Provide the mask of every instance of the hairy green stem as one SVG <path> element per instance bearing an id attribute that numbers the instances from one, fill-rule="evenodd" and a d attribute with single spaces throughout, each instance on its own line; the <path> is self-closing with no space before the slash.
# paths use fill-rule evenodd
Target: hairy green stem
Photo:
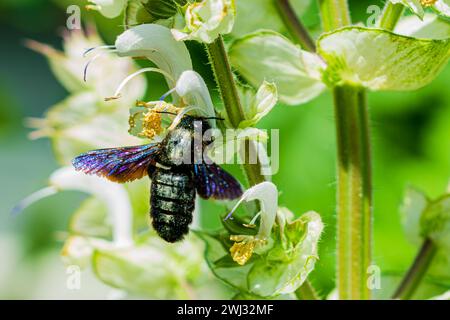
<path id="1" fill-rule="evenodd" d="M 385 6 L 383 12 L 379 21 L 378 24 L 379 27 L 385 29 L 389 31 L 393 31 L 394 30 L 396 25 L 401 17 L 403 13 L 405 8 L 403 4 L 393 4 L 392 2 L 388 1 Z"/>
<path id="2" fill-rule="evenodd" d="M 245 120 L 245 116 L 242 107 L 236 84 L 234 78 L 222 36 L 220 36 L 212 43 L 207 45 L 209 55 L 209 59 L 211 64 L 226 112 L 231 123 L 234 128 L 238 128 L 241 121 Z"/>
<path id="3" fill-rule="evenodd" d="M 308 31 L 301 21 L 297 17 L 295 12 L 290 4 L 289 0 L 274 0 L 276 6 L 278 10 L 279 15 L 283 21 L 284 24 L 287 28 L 294 40 L 299 44 L 306 50 L 312 52 L 316 52 L 315 42 L 311 37 Z"/>
<path id="4" fill-rule="evenodd" d="M 315 43 L 308 31 L 300 20 L 296 15 L 291 5 L 290 4 L 289 0 L 273 0 L 278 9 L 278 13 L 286 27 L 289 31 L 294 39 L 306 50 L 311 52 L 315 52 L 316 48 Z M 298 299 L 303 300 L 320 300 L 320 298 L 316 292 L 315 288 L 312 285 L 308 279 L 306 279 L 302 286 L 298 288 L 295 292 Z"/>
<path id="5" fill-rule="evenodd" d="M 307 279 L 295 292 L 296 296 L 299 300 L 321 300 L 315 289 L 312 285 Z"/>
<path id="6" fill-rule="evenodd" d="M 399 299 L 406 300 L 411 299 L 416 290 L 423 279 L 432 261 L 435 256 L 437 249 L 435 245 L 430 239 L 426 239 L 423 243 L 421 248 L 414 261 L 414 262 L 406 274 L 398 288 L 394 294 L 392 299 Z"/>
<path id="7" fill-rule="evenodd" d="M 223 39 L 220 35 L 219 38 L 211 44 L 207 45 L 208 54 L 220 93 L 229 119 L 232 124 L 236 129 L 245 118 L 232 71 L 223 41 Z M 249 158 L 251 154 L 256 155 L 256 145 L 251 141 L 247 140 L 245 143 L 245 151 L 243 167 L 250 186 L 258 184 L 265 181 L 265 177 L 261 173 L 261 166 L 258 160 L 256 164 L 250 164 Z M 307 279 L 304 284 L 312 288 Z"/>
<path id="8" fill-rule="evenodd" d="M 367 271 L 371 261 L 371 234 L 372 204 L 371 161 L 370 138 L 367 107 L 365 89 L 349 86 L 334 87 L 335 113 L 338 157 L 337 218 L 338 222 L 337 235 L 337 276 L 339 295 L 339 299 L 370 299 L 370 291 L 367 285 Z"/>
<path id="9" fill-rule="evenodd" d="M 333 88 L 337 143 L 337 286 L 340 299 L 370 299 L 370 291 L 367 285 L 367 270 L 371 263 L 372 240 L 371 236 L 372 200 L 371 155 L 369 120 L 365 89 L 348 85 L 344 85 Z M 323 27 L 326 32 L 351 24 L 347 1 L 341 0 L 319 0 Z"/>
<path id="10" fill-rule="evenodd" d="M 238 128 L 240 124 L 245 118 L 233 73 L 225 47 L 222 36 L 219 36 L 215 41 L 207 46 L 209 57 L 216 80 L 227 115 L 230 122 L 234 128 Z M 251 141 L 247 140 L 245 143 L 243 165 L 244 170 L 250 186 L 252 186 L 265 181 L 265 177 L 261 173 L 261 166 L 258 160 L 255 164 L 250 163 L 249 159 L 250 155 L 257 155 L 256 145 Z"/>
<path id="11" fill-rule="evenodd" d="M 318 0 L 320 10 L 321 14 L 322 24 L 324 31 L 328 32 L 347 25 L 351 25 L 351 20 L 348 7 L 347 0 Z"/>

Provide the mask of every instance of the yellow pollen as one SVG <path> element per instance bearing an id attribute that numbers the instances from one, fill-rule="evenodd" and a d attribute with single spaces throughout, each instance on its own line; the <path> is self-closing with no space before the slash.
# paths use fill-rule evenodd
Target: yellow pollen
<path id="1" fill-rule="evenodd" d="M 265 243 L 266 241 L 249 236 L 232 235 L 229 240 L 236 241 L 230 249 L 230 254 L 231 252 L 232 259 L 240 265 L 245 265 L 251 257 L 256 247 Z"/>
<path id="2" fill-rule="evenodd" d="M 434 5 L 437 1 L 438 0 L 420 0 L 420 1 L 422 5 L 422 6 L 427 7 Z"/>
<path id="3" fill-rule="evenodd" d="M 145 114 L 144 115 L 143 125 L 143 129 L 141 133 L 139 134 L 141 135 L 148 138 L 149 139 L 153 139 L 154 137 L 162 132 L 162 124 L 161 126 L 162 117 L 161 113 L 158 113 L 153 110 L 151 110 Z"/>
<path id="4" fill-rule="evenodd" d="M 144 107 L 149 108 L 148 112 L 143 114 L 142 130 L 138 135 L 147 138 L 152 139 L 163 131 L 162 124 L 162 112 L 169 112 L 177 114 L 180 110 L 180 109 L 171 104 L 164 102 L 149 102 L 137 101 L 136 106 Z M 135 119 L 130 117 L 129 124 L 130 122 L 130 127 L 134 127 L 135 123 Z"/>

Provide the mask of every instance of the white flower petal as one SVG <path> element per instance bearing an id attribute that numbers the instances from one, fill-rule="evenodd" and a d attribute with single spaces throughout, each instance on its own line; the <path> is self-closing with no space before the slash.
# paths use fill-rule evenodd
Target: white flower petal
<path id="1" fill-rule="evenodd" d="M 143 24 L 127 30 L 118 37 L 115 43 L 119 56 L 142 57 L 146 57 L 154 63 L 161 69 L 173 77 L 166 79 L 170 88 L 174 88 L 176 84 L 175 81 L 181 76 L 184 71 L 192 70 L 192 65 L 189 52 L 184 43 L 175 41 L 169 29 L 163 26 L 155 24 Z"/>

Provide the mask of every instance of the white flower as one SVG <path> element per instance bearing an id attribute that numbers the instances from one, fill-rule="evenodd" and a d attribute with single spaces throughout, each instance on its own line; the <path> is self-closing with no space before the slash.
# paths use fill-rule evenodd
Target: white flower
<path id="1" fill-rule="evenodd" d="M 211 43 L 221 34 L 227 34 L 231 32 L 233 27 L 236 13 L 234 0 L 204 0 L 200 2 L 194 2 L 187 5 L 184 15 L 185 21 L 185 25 L 183 29 L 171 29 L 174 36 L 178 41 L 191 40 L 195 40 L 206 43 Z"/>
<path id="2" fill-rule="evenodd" d="M 116 247 L 127 247 L 133 244 L 132 233 L 132 208 L 128 194 L 123 185 L 111 183 L 99 177 L 86 175 L 76 171 L 71 167 L 65 167 L 55 171 L 50 177 L 49 186 L 34 193 L 23 200 L 15 207 L 14 212 L 20 212 L 30 205 L 46 197 L 54 194 L 60 191 L 67 191 L 72 190 L 84 192 L 94 196 L 103 202 L 108 209 L 112 223 L 113 229 L 113 240 Z"/>
<path id="3" fill-rule="evenodd" d="M 251 257 L 254 250 L 264 247 L 269 240 L 273 225 L 274 225 L 278 207 L 278 189 L 272 182 L 263 182 L 251 188 L 244 193 L 227 218 L 231 218 L 232 214 L 243 201 L 247 201 L 259 200 L 261 208 L 261 210 L 250 224 L 254 223 L 259 216 L 261 218 L 259 230 L 256 236 L 236 235 L 231 236 L 231 240 L 236 242 L 230 249 L 231 254 L 234 261 L 243 266 Z"/>
<path id="4" fill-rule="evenodd" d="M 78 30 L 73 31 L 64 34 L 63 51 L 59 51 L 47 45 L 32 41 L 27 42 L 28 47 L 42 54 L 48 59 L 51 69 L 61 84 L 71 93 L 76 93 L 89 91 L 97 96 L 99 102 L 105 97 L 111 95 L 111 93 L 127 75 L 137 70 L 135 63 L 130 59 L 120 59 L 110 50 L 99 50 L 105 48 L 110 48 L 110 46 L 106 46 L 93 27 L 88 26 L 85 32 Z M 124 93 L 126 100 L 121 103 L 132 103 L 137 99 L 141 98 L 145 92 L 146 88 L 146 80 L 142 77 L 136 77 L 133 87 L 128 88 Z M 92 52 L 92 56 L 82 54 L 89 48 L 99 48 L 98 52 Z M 87 64 L 89 64 L 89 72 L 84 79 L 85 72 Z M 95 61 L 95 65 L 88 60 Z"/>

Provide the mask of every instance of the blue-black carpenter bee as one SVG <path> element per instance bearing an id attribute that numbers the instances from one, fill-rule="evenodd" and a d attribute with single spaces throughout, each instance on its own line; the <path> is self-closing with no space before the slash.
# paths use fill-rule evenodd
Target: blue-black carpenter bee
<path id="1" fill-rule="evenodd" d="M 199 159 L 197 153 L 202 151 L 195 150 L 194 135 L 196 125 L 201 124 L 203 133 L 210 127 L 206 118 L 196 117 L 185 115 L 174 129 L 169 131 L 165 138 L 159 143 L 128 147 L 94 150 L 76 157 L 73 161 L 73 167 L 87 174 L 93 174 L 104 177 L 112 181 L 122 183 L 139 179 L 147 175 L 151 178 L 152 183 L 151 187 L 150 214 L 152 218 L 152 225 L 161 238 L 169 242 L 176 242 L 182 240 L 189 230 L 189 225 L 192 221 L 196 194 L 205 199 L 213 198 L 222 200 L 239 198 L 242 194 L 242 190 L 238 181 L 231 175 L 222 169 L 218 165 L 206 160 L 203 151 L 198 162 L 185 164 L 180 157 L 186 156 L 186 149 L 190 154 L 190 159 Z M 202 148 L 212 143 L 203 143 Z"/>

